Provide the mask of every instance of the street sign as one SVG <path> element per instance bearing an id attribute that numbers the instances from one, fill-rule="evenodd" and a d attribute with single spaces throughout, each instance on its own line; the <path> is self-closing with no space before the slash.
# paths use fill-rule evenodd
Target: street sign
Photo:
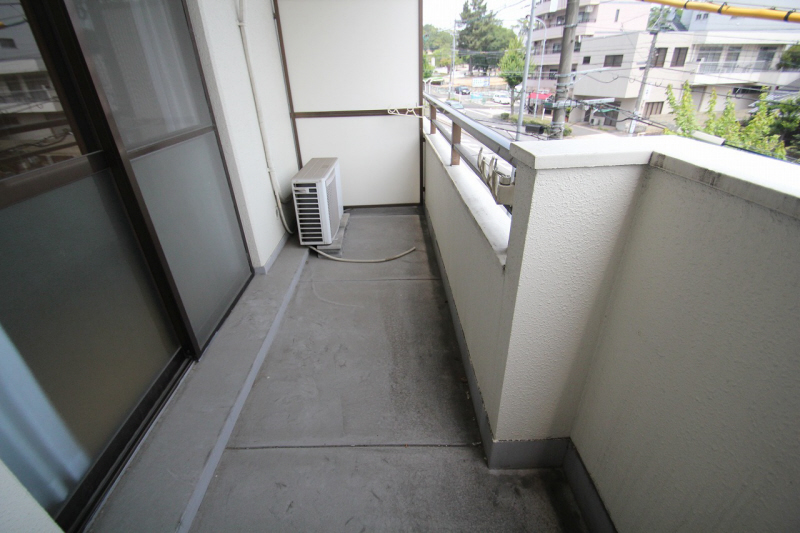
<path id="1" fill-rule="evenodd" d="M 614 102 L 615 98 L 600 98 L 598 99 L 582 100 L 581 103 L 586 104 L 597 104 L 610 103 Z"/>

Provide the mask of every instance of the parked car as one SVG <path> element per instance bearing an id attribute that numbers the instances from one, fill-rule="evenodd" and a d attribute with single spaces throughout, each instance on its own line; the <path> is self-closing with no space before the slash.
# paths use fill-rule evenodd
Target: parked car
<path id="1" fill-rule="evenodd" d="M 501 92 L 497 92 L 493 94 L 492 100 L 493 102 L 501 104 L 510 104 L 510 98 L 508 94 L 509 93 Z"/>
<path id="2" fill-rule="evenodd" d="M 469 88 L 465 86 L 459 86 L 455 88 L 455 92 L 458 94 L 465 95 L 470 95 L 471 92 Z"/>

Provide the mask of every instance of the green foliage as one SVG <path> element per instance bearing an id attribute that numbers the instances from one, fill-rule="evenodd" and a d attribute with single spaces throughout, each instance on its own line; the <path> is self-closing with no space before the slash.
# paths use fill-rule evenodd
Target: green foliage
<path id="1" fill-rule="evenodd" d="M 508 84 L 510 93 L 510 106 L 513 112 L 515 100 L 519 98 L 519 92 L 515 93 L 515 88 L 522 83 L 523 79 L 525 58 L 521 42 L 519 38 L 515 37 L 509 41 L 507 50 L 501 59 L 499 65 L 501 70 L 500 75 Z M 525 87 L 522 87 L 520 92 L 524 92 Z"/>
<path id="2" fill-rule="evenodd" d="M 551 124 L 549 121 L 531 117 L 523 117 L 523 125 L 540 125 L 544 126 L 544 133 L 549 135 Z M 517 114 L 504 113 L 499 114 L 500 119 L 516 124 L 518 116 Z M 568 126 L 564 124 L 563 133 L 564 138 L 572 134 L 572 129 Z"/>
<path id="3" fill-rule="evenodd" d="M 423 79 L 432 77 L 434 69 L 430 62 L 430 57 L 423 52 L 422 60 L 423 72 Z"/>
<path id="4" fill-rule="evenodd" d="M 429 50 L 433 52 L 436 67 L 447 67 L 449 72 L 452 60 L 452 51 L 453 41 L 452 30 L 441 30 L 432 25 L 428 24 L 423 26 L 423 50 Z"/>
<path id="5" fill-rule="evenodd" d="M 784 100 L 770 106 L 775 118 L 769 133 L 779 135 L 787 148 L 787 153 L 794 158 L 800 158 L 800 96 Z"/>
<path id="6" fill-rule="evenodd" d="M 675 120 L 678 130 L 674 132 L 667 133 L 674 134 L 686 137 L 691 137 L 694 132 L 698 130 L 698 127 L 695 115 L 694 106 L 691 94 L 691 89 L 687 80 L 683 85 L 680 103 L 676 100 L 671 85 L 667 85 L 667 99 L 672 111 L 675 115 Z"/>
<path id="7" fill-rule="evenodd" d="M 782 55 L 778 65 L 778 69 L 795 70 L 800 70 L 800 44 L 795 44 L 787 49 Z"/>
<path id="8" fill-rule="evenodd" d="M 451 31 L 439 29 L 432 25 L 428 24 L 423 26 L 423 49 L 425 50 L 436 51 L 443 48 L 449 52 L 452 48 L 452 39 L 453 39 Z"/>
<path id="9" fill-rule="evenodd" d="M 659 28 L 664 20 L 666 16 L 664 13 L 665 7 L 661 6 L 659 7 L 651 7 L 648 18 L 648 22 L 647 27 L 651 29 Z"/>
<path id="10" fill-rule="evenodd" d="M 433 53 L 437 67 L 447 67 L 448 73 L 451 67 L 452 59 L 452 50 L 444 48 L 437 49 Z"/>
<path id="11" fill-rule="evenodd" d="M 712 91 L 707 110 L 709 117 L 701 131 L 724 138 L 727 144 L 782 159 L 786 159 L 786 149 L 780 135 L 773 131 L 780 112 L 769 110 L 766 100 L 766 91 L 762 92 L 758 106 L 758 110 L 743 128 L 736 118 L 733 102 L 727 98 L 722 116 L 716 117 L 717 94 Z M 671 85 L 667 87 L 667 99 L 674 115 L 677 131 L 668 131 L 664 133 L 690 137 L 698 128 L 690 88 L 688 81 L 683 84 L 681 100 L 676 100 Z"/>
<path id="12" fill-rule="evenodd" d="M 770 112 L 766 100 L 766 90 L 761 95 L 758 105 L 758 110 L 741 132 L 741 137 L 737 145 L 767 155 L 772 155 L 781 159 L 786 159 L 786 150 L 783 142 L 778 135 L 771 133 L 772 126 L 776 119 L 776 113 Z"/>
<path id="13" fill-rule="evenodd" d="M 508 28 L 504 28 L 496 18 L 494 12 L 488 11 L 484 0 L 469 0 L 464 3 L 460 16 L 461 22 L 464 26 L 459 33 L 458 40 L 458 49 L 462 51 L 460 56 L 469 62 L 471 72 L 474 68 L 485 72 L 489 69 L 497 66 L 501 55 L 500 51 L 504 49 L 509 40 L 514 37 L 514 32 Z"/>

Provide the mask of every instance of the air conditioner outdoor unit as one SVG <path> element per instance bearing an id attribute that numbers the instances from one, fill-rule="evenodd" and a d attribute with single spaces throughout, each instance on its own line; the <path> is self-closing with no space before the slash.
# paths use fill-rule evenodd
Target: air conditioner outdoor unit
<path id="1" fill-rule="evenodd" d="M 293 195 L 297 221 L 298 232 L 301 245 L 328 245 L 332 243 L 340 224 L 343 213 L 341 198 L 341 182 L 338 158 L 315 158 L 310 160 L 292 180 Z"/>

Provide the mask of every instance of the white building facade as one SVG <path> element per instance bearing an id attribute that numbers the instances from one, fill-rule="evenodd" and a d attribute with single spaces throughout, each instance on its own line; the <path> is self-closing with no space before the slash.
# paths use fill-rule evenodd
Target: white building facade
<path id="1" fill-rule="evenodd" d="M 657 39 L 642 103 L 639 113 L 645 118 L 670 112 L 666 96 L 666 88 L 671 85 L 679 99 L 682 85 L 687 81 L 692 88 L 692 97 L 697 110 L 705 113 L 713 90 L 718 94 L 717 110 L 722 111 L 727 97 L 732 98 L 738 111 L 744 109 L 757 100 L 763 87 L 774 89 L 792 84 L 800 78 L 800 72 L 777 69 L 781 54 L 800 38 L 798 30 L 781 32 L 768 31 L 695 31 L 661 32 L 654 36 L 647 32 L 634 32 L 584 40 L 580 54 L 576 58 L 578 64 L 573 93 L 576 99 L 614 98 L 613 105 L 622 111 L 605 112 L 601 120 L 594 112 L 582 110 L 574 112 L 570 119 L 577 121 L 589 121 L 626 130 L 629 126 L 625 117 L 634 112 L 652 40 Z"/>
<path id="2" fill-rule="evenodd" d="M 576 58 L 585 39 L 623 32 L 644 31 L 647 27 L 650 6 L 644 3 L 636 4 L 629 2 L 603 2 L 599 0 L 581 0 L 579 4 L 578 23 L 576 30 Z M 566 15 L 566 0 L 549 0 L 537 2 L 535 16 L 545 22 L 546 29 L 537 24 L 533 33 L 532 64 L 536 65 L 536 70 L 532 69 L 531 79 L 535 80 L 541 71 L 540 89 L 546 92 L 555 92 L 555 81 L 559 63 Z M 544 55 L 541 54 L 544 45 Z"/>

